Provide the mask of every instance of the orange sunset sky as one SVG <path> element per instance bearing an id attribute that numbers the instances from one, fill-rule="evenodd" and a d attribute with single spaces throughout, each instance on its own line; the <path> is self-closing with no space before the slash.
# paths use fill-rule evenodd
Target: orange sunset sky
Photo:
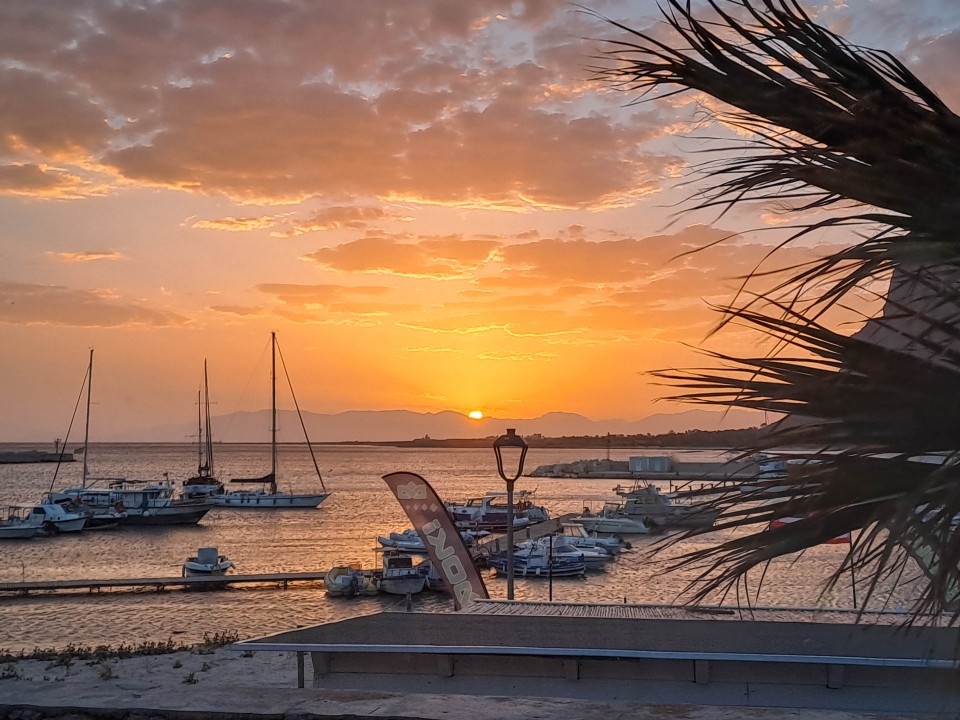
<path id="1" fill-rule="evenodd" d="M 528 419 L 553 410 L 629 420 L 689 408 L 652 401 L 669 393 L 644 374 L 651 369 L 699 365 L 698 346 L 744 353 L 761 347 L 734 327 L 704 341 L 718 317 L 707 306 L 732 300 L 737 279 L 761 263 L 791 217 L 780 207 L 747 204 L 726 215 L 676 212 L 698 184 L 684 186 L 709 137 L 731 138 L 727 129 L 696 122 L 699 97 L 629 105 L 635 97 L 591 80 L 590 66 L 616 30 L 568 3 L 547 0 L 443 2 L 5 0 L 0 15 L 0 441 L 48 440 L 64 435 L 80 391 L 90 347 L 95 349 L 94 395 L 97 439 L 123 439 L 128 429 L 192 421 L 204 358 L 209 363 L 214 415 L 267 406 L 267 396 L 247 390 L 272 330 L 277 332 L 303 408 L 321 414 L 348 410 L 481 411 L 488 416 Z M 822 22 L 855 42 L 891 50 L 954 108 L 959 107 L 956 68 L 960 63 L 960 4 L 950 1 L 834 0 L 801 3 Z M 594 11 L 648 29 L 658 18 L 655 1 L 585 3 Z M 776 256 L 784 266 L 851 239 L 835 233 Z M 700 254 L 678 255 L 732 234 L 733 238 Z"/>

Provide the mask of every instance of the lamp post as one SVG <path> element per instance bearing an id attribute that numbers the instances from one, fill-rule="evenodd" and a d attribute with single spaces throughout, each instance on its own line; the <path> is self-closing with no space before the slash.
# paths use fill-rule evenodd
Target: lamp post
<path id="1" fill-rule="evenodd" d="M 493 446 L 496 457 L 498 474 L 506 482 L 507 491 L 507 600 L 514 600 L 514 576 L 513 557 L 514 505 L 513 497 L 514 483 L 522 474 L 525 457 L 528 447 L 524 440 L 516 433 L 515 429 L 507 429 L 507 433 L 497 438 Z M 513 463 L 505 472 L 503 450 L 508 449 L 508 461 L 512 458 L 516 458 L 516 473 L 513 472 Z"/>

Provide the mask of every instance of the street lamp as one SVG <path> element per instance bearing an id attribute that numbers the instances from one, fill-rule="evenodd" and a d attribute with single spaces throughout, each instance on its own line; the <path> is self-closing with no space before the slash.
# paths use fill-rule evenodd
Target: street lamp
<path id="1" fill-rule="evenodd" d="M 496 457 L 498 474 L 506 482 L 507 496 L 507 600 L 514 600 L 513 534 L 514 528 L 514 504 L 513 497 L 514 483 L 522 474 L 525 457 L 528 447 L 524 440 L 516 433 L 515 429 L 507 429 L 507 433 L 497 438 L 493 446 Z M 504 471 L 504 449 L 508 449 L 507 458 L 510 465 L 508 470 Z M 517 471 L 513 474 L 514 462 Z"/>

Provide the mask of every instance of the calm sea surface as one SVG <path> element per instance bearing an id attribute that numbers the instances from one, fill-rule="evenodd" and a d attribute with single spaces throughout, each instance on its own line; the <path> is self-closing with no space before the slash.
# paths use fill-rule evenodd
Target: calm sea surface
<path id="1" fill-rule="evenodd" d="M 122 528 L 0 543 L 0 581 L 179 576 L 182 562 L 200 546 L 215 546 L 237 564 L 237 574 L 315 571 L 352 561 L 375 568 L 376 536 L 409 527 L 408 520 L 380 477 L 395 470 L 422 474 L 444 499 L 462 499 L 502 488 L 491 449 L 413 449 L 322 446 L 315 451 L 331 497 L 317 510 L 212 510 L 196 527 Z M 153 591 L 72 596 L 0 597 L 0 650 L 174 640 L 195 643 L 206 633 L 235 632 L 244 638 L 390 608 L 403 600 L 393 596 L 346 599 L 327 598 L 321 583 L 279 589 L 242 587 L 217 592 Z M 553 599 L 560 602 L 673 603 L 691 577 L 691 572 L 664 572 L 673 556 L 731 536 L 722 532 L 684 542 L 654 557 L 648 552 L 658 538 L 633 539 L 634 548 L 604 570 L 579 578 L 554 579 Z M 774 563 L 767 571 L 756 606 L 852 608 L 849 584 L 821 597 L 822 580 L 841 563 L 848 546 L 824 545 Z M 156 481 L 179 481 L 192 475 L 198 459 L 191 445 L 119 445 L 91 445 L 90 475 Z M 82 461 L 56 467 L 52 464 L 0 465 L 0 504 L 33 502 L 47 491 L 81 483 Z M 557 515 L 612 499 L 615 481 L 529 478 L 519 479 L 517 489 L 535 489 L 537 499 Z M 219 478 L 252 477 L 269 471 L 269 447 L 256 445 L 217 445 L 215 459 Z M 308 451 L 302 446 L 281 446 L 279 475 L 281 490 L 313 491 L 317 486 Z M 529 450 L 525 470 L 547 464 L 607 456 L 605 450 Z M 515 595 L 518 600 L 547 600 L 547 581 L 516 579 Z M 449 596 L 427 591 L 413 598 L 415 610 L 452 609 Z M 875 601 L 877 609 L 885 599 L 892 607 L 910 602 L 910 588 L 906 585 Z M 492 573 L 485 578 L 491 597 L 505 598 L 506 582 Z M 611 459 L 664 454 L 668 451 L 614 450 Z M 752 594 L 760 584 L 759 576 L 749 585 Z"/>

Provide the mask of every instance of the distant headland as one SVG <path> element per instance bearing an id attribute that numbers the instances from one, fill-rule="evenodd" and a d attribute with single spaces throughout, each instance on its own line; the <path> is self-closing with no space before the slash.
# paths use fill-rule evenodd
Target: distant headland
<path id="1" fill-rule="evenodd" d="M 711 431 L 694 429 L 683 432 L 672 432 L 657 434 L 611 435 L 545 437 L 539 434 L 523 436 L 530 448 L 572 448 L 581 449 L 590 448 L 605 449 L 628 448 L 732 448 L 752 446 L 765 432 L 762 426 L 744 429 Z M 356 441 L 316 444 L 324 444 L 404 447 L 411 448 L 490 448 L 496 436 L 480 438 L 459 438 L 437 439 L 425 436 L 414 440 L 400 441 Z"/>

